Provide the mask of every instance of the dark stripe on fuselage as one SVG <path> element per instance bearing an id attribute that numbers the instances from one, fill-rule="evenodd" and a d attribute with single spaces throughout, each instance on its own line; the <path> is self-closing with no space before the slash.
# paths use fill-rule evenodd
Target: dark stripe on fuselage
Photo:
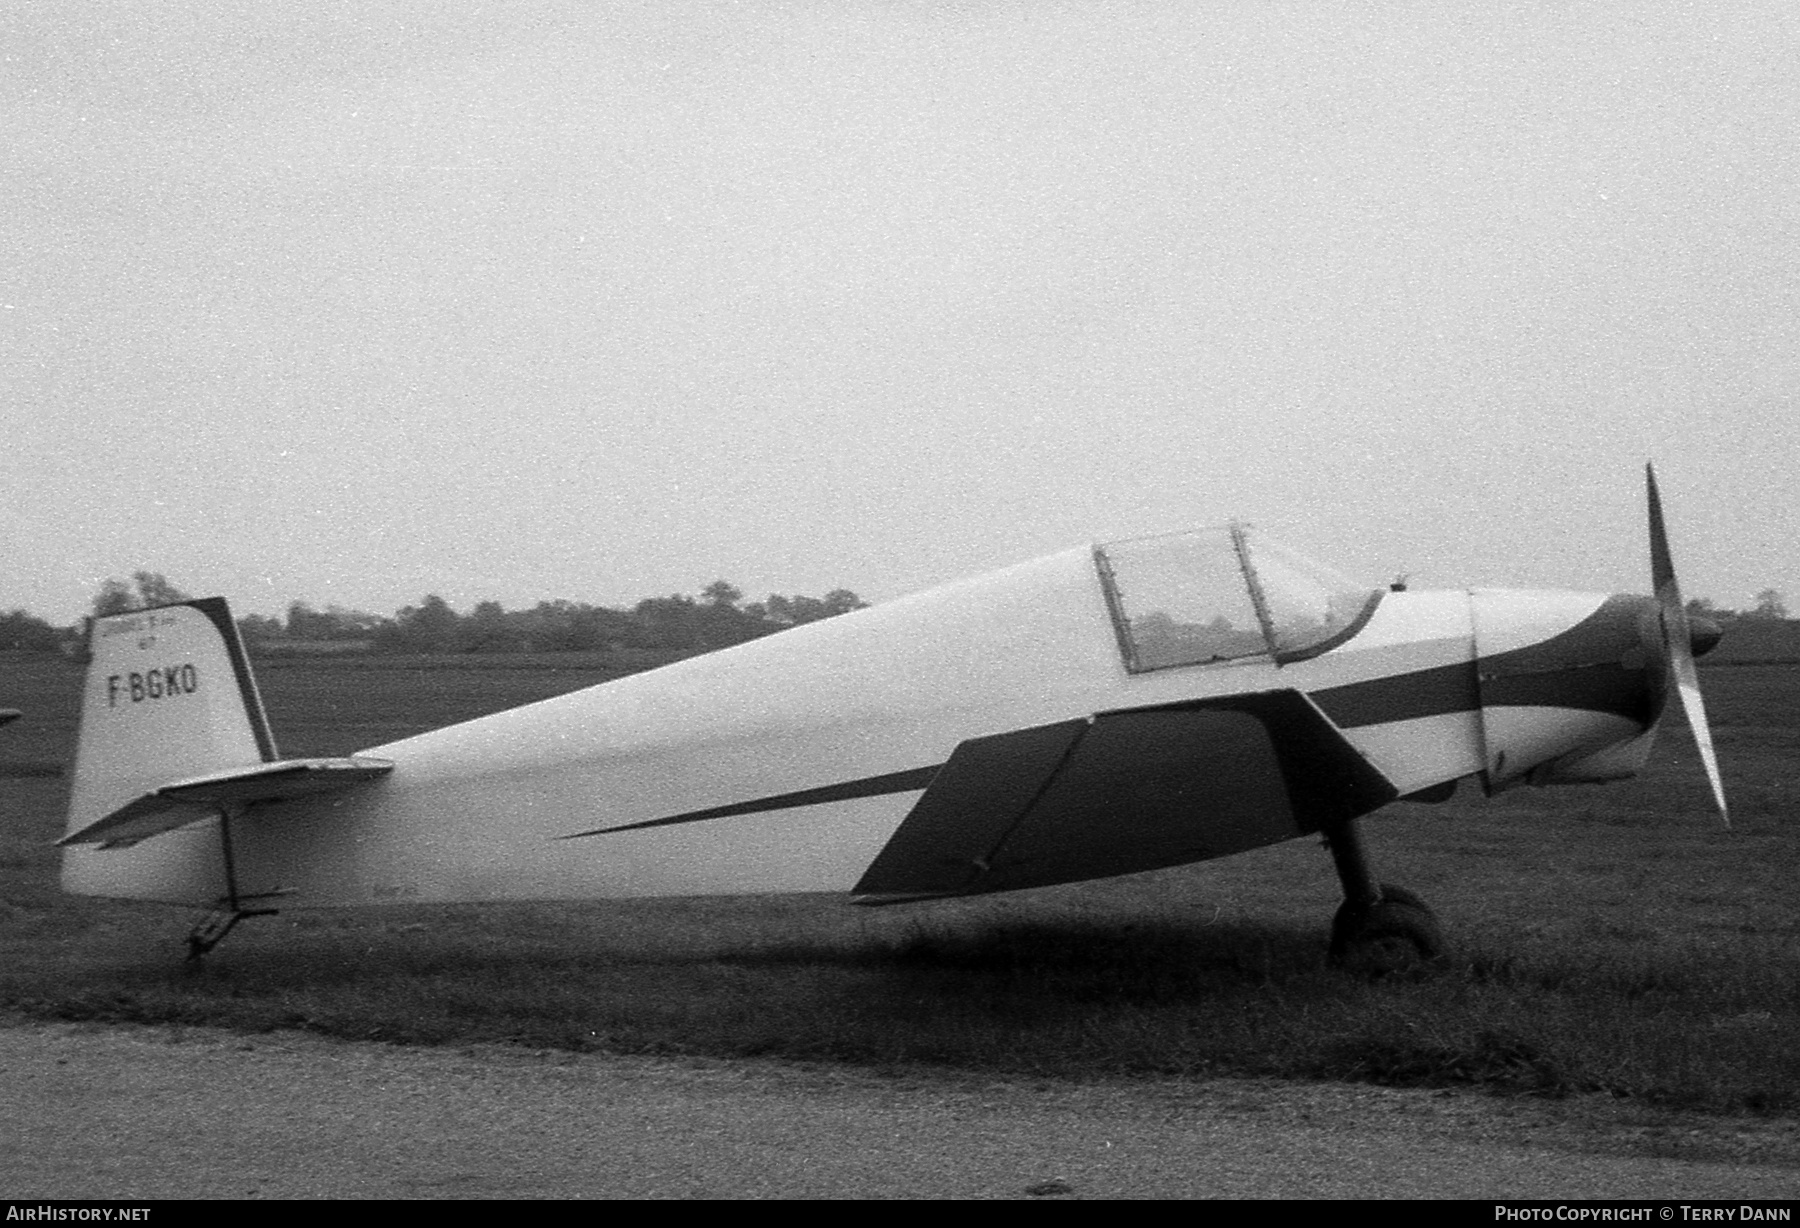
<path id="1" fill-rule="evenodd" d="M 1552 672 L 1478 677 L 1473 661 L 1312 692 L 1311 697 L 1334 723 L 1344 729 L 1472 711 L 1482 707 L 1554 707 L 1614 714 L 1647 724 L 1657 715 L 1659 689 L 1645 684 L 1645 670 L 1614 663 L 1563 667 Z"/>
<path id="2" fill-rule="evenodd" d="M 924 789 L 936 775 L 942 764 L 869 777 L 662 818 L 574 833 L 559 838 L 567 839 L 793 808 Z"/>
<path id="3" fill-rule="evenodd" d="M 1580 623 L 1545 641 L 1482 659 L 1461 662 L 1309 692 L 1309 696 L 1336 726 L 1346 729 L 1474 711 L 1482 707 L 1554 707 L 1614 714 L 1648 726 L 1660 711 L 1662 687 L 1650 684 L 1638 629 L 1648 598 L 1615 595 Z M 924 789 L 939 770 L 939 764 L 634 823 L 573 833 L 564 839 L 700 821 Z"/>
<path id="4" fill-rule="evenodd" d="M 1615 594 L 1581 622 L 1541 642 L 1482 658 L 1311 692 L 1311 697 L 1339 727 L 1348 728 L 1471 711 L 1482 707 L 1556 707 L 1618 715 L 1648 725 L 1660 711 L 1662 688 L 1650 683 L 1641 627 L 1650 598 Z"/>
<path id="5" fill-rule="evenodd" d="M 1469 661 L 1310 692 L 1310 697 L 1335 724 L 1344 729 L 1474 710 L 1481 704 L 1474 662 Z"/>

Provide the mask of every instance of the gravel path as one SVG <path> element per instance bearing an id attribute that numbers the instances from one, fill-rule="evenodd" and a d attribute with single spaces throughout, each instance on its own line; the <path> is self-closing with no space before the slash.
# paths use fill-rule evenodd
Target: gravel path
<path id="1" fill-rule="evenodd" d="M 411 1049 L 285 1034 L 251 1036 L 197 1029 L 25 1026 L 0 1029 L 0 1103 L 7 1107 L 0 1142 L 0 1196 L 16 1198 L 589 1197 L 1379 1197 L 1768 1199 L 1800 1196 L 1800 1122 L 1628 1117 L 1613 1105 L 1548 1105 L 1473 1095 L 1231 1081 L 1083 1086 L 913 1074 L 895 1077 L 803 1064 L 640 1059 L 496 1049 Z"/>

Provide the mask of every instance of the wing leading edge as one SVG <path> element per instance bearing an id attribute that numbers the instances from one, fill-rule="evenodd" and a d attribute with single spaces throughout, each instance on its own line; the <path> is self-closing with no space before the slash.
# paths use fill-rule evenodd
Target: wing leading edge
<path id="1" fill-rule="evenodd" d="M 869 903 L 1002 891 L 1125 874 L 1214 858 L 1290 839 L 1365 814 L 1395 799 L 1398 789 L 1365 759 L 1305 694 L 1289 689 L 1118 711 L 961 742 L 854 889 L 860 902 Z"/>

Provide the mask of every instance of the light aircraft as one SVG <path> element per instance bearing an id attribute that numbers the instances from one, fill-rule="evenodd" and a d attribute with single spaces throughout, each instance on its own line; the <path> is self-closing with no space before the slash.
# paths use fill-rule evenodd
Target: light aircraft
<path id="1" fill-rule="evenodd" d="M 277 752 L 249 664 L 224 599 L 209 598 L 94 619 L 61 881 L 69 892 L 214 906 L 188 940 L 197 957 L 245 917 L 282 907 L 786 892 L 847 892 L 864 904 L 909 901 L 1045 886 L 1195 862 L 1322 833 L 1345 891 L 1331 937 L 1334 957 L 1384 967 L 1437 955 L 1442 939 L 1425 904 L 1373 875 L 1356 820 L 1398 798 L 1443 799 L 1466 777 L 1488 788 L 1618 780 L 1639 770 L 1670 696 L 1684 705 L 1721 812 L 1725 803 L 1693 665 L 1720 631 L 1686 615 L 1676 583 L 1653 472 L 1646 470 L 1654 596 L 1507 590 L 1370 590 L 1269 542 L 1241 523 L 1079 548 L 535 704 L 336 758 L 284 759 Z"/>

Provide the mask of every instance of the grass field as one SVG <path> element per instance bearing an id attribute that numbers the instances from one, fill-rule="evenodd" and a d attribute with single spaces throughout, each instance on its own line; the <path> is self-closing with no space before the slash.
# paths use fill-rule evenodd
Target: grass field
<path id="1" fill-rule="evenodd" d="M 1325 966 L 1325 932 L 1339 895 L 1329 858 L 1312 840 L 1157 874 L 974 900 L 865 911 L 819 896 L 301 912 L 247 922 L 196 970 L 182 964 L 183 938 L 194 917 L 179 909 L 63 897 L 54 884 L 79 673 L 68 663 L 26 658 L 2 663 L 0 703 L 29 712 L 0 736 L 0 1012 L 17 1018 L 188 1023 L 437 1044 L 496 1040 L 538 1047 L 638 1052 L 793 1056 L 886 1066 L 924 1064 L 1059 1077 L 1252 1075 L 1488 1088 L 1550 1096 L 1590 1090 L 1694 1109 L 1793 1113 L 1800 1107 L 1800 838 L 1790 820 L 1800 802 L 1800 666 L 1742 665 L 1704 673 L 1736 826 L 1721 831 L 1683 730 L 1670 728 L 1640 780 L 1601 788 L 1515 791 L 1487 800 L 1471 789 L 1442 806 L 1396 805 L 1365 824 L 1381 878 L 1412 887 L 1435 906 L 1455 947 L 1444 967 L 1424 976 L 1367 983 Z M 284 753 L 335 754 L 607 679 L 603 661 L 271 660 L 259 669 Z"/>

